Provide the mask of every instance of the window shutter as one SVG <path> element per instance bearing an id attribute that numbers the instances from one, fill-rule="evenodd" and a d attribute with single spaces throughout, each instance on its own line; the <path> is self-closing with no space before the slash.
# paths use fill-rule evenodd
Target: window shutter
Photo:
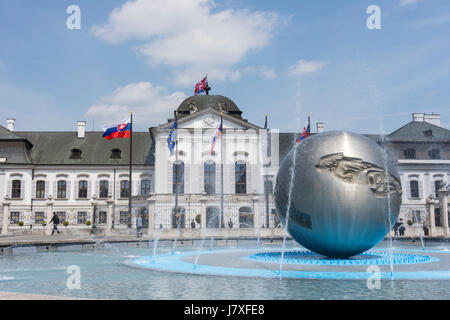
<path id="1" fill-rule="evenodd" d="M 406 190 L 408 199 L 409 199 L 413 198 L 411 196 L 411 180 L 408 180 L 406 183 Z"/>
<path id="2" fill-rule="evenodd" d="M 66 198 L 69 199 L 71 198 L 71 181 L 68 180 L 67 182 L 66 191 Z"/>
<path id="3" fill-rule="evenodd" d="M 7 191 L 8 196 L 11 197 L 12 197 L 12 180 L 8 180 Z"/>
<path id="4" fill-rule="evenodd" d="M 115 190 L 115 192 L 117 196 L 117 198 L 120 198 L 120 182 L 118 181 L 116 181 Z"/>
<path id="5" fill-rule="evenodd" d="M 132 191 L 132 195 L 141 195 L 141 187 L 140 189 L 141 180 L 136 180 L 138 181 L 134 181 L 133 185 L 134 185 L 131 191 Z"/>
<path id="6" fill-rule="evenodd" d="M 93 193 L 94 194 L 98 196 L 96 197 L 100 197 L 99 181 L 100 180 L 96 180 L 95 183 L 95 189 Z"/>
<path id="7" fill-rule="evenodd" d="M 423 182 L 419 180 L 418 182 L 419 192 L 419 197 L 420 199 L 423 198 Z"/>
<path id="8" fill-rule="evenodd" d="M 49 181 L 45 180 L 44 182 L 45 198 L 48 198 L 49 194 Z"/>
<path id="9" fill-rule="evenodd" d="M 115 197 L 114 186 L 113 185 L 113 180 L 109 180 L 108 185 L 108 195 L 111 194 L 114 200 Z"/>
<path id="10" fill-rule="evenodd" d="M 56 198 L 57 198 L 57 181 L 54 181 L 53 184 L 53 188 L 52 193 L 53 191 L 53 197 Z"/>
<path id="11" fill-rule="evenodd" d="M 79 182 L 80 182 L 78 179 L 76 182 L 75 180 L 74 191 L 74 198 L 77 199 L 79 198 Z"/>

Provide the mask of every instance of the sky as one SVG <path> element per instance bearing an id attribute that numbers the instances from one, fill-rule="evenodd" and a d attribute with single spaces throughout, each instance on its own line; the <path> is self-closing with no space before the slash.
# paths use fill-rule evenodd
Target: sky
<path id="1" fill-rule="evenodd" d="M 296 132 L 304 127 L 310 113 L 313 132 L 316 122 L 325 122 L 325 130 L 340 130 L 378 134 L 389 133 L 411 121 L 413 111 L 441 114 L 441 126 L 450 128 L 450 0 L 279 0 L 110 0 L 106 1 L 78 0 L 0 0 L 0 124 L 6 127 L 6 118 L 16 118 L 15 131 L 75 131 L 78 119 L 86 121 L 88 130 L 101 131 L 104 124 L 123 119 L 133 112 L 135 130 L 144 131 L 167 121 L 181 102 L 193 94 L 195 84 L 207 74 L 211 92 L 229 97 L 237 104 L 248 121 L 260 126 L 264 125 L 264 113 L 268 113 L 269 127 L 285 132 Z M 379 7 L 379 28 L 369 28 L 374 12 L 367 9 L 373 4 Z M 80 8 L 80 29 L 67 28 L 74 23 L 72 5 Z"/>

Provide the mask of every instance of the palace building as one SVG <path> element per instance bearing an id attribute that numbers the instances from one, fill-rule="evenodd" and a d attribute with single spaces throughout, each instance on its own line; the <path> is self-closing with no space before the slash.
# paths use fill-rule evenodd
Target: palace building
<path id="1" fill-rule="evenodd" d="M 276 213 L 273 198 L 275 179 L 280 163 L 295 144 L 299 133 L 282 133 L 273 129 L 266 130 L 244 118 L 241 109 L 229 98 L 219 95 L 199 95 L 186 98 L 176 110 L 177 124 L 177 143 L 174 152 L 170 152 L 167 140 L 175 119 L 168 119 L 167 123 L 151 128 L 145 132 L 133 132 L 132 156 L 133 166 L 130 186 L 129 165 L 129 139 L 104 140 L 101 132 L 88 132 L 84 121 L 78 121 L 76 130 L 69 132 L 20 132 L 14 130 L 14 119 L 8 119 L 6 128 L 0 125 L 0 200 L 1 234 L 30 233 L 46 233 L 50 231 L 49 221 L 55 211 L 68 226 L 60 226 L 65 232 L 81 234 L 95 232 L 109 234 L 134 232 L 136 214 L 142 215 L 147 234 L 170 238 L 176 235 L 185 238 L 211 235 L 221 237 L 269 237 L 282 236 L 283 231 Z M 448 217 L 448 191 L 445 186 L 450 180 L 450 130 L 441 127 L 439 114 L 413 114 L 413 121 L 388 135 L 366 135 L 383 147 L 396 159 L 403 189 L 403 200 L 400 215 L 405 224 L 411 222 L 406 234 L 415 235 L 425 222 L 429 227 L 431 236 L 449 236 Z M 222 137 L 211 147 L 212 138 L 222 121 Z M 324 123 L 317 123 L 315 134 L 324 130 Z M 128 211 L 130 191 L 132 200 L 132 211 Z"/>

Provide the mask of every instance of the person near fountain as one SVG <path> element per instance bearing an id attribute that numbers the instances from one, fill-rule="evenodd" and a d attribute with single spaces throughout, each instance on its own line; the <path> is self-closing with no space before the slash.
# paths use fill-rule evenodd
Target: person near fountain
<path id="1" fill-rule="evenodd" d="M 231 217 L 228 222 L 228 226 L 231 230 L 233 227 L 233 223 L 231 219 Z"/>
<path id="2" fill-rule="evenodd" d="M 191 221 L 191 228 L 194 229 L 195 229 L 195 222 L 193 218 Z"/>
<path id="3" fill-rule="evenodd" d="M 404 236 L 405 226 L 404 227 L 403 222 L 401 218 L 400 220 L 398 229 L 400 236 Z"/>
<path id="4" fill-rule="evenodd" d="M 427 217 L 423 223 L 423 227 L 424 235 L 427 236 L 429 235 L 429 227 L 428 229 L 429 223 L 429 218 Z"/>
<path id="5" fill-rule="evenodd" d="M 137 233 L 137 237 L 141 237 L 142 235 L 142 231 L 143 223 L 142 218 L 140 214 L 137 214 L 136 221 Z"/>
<path id="6" fill-rule="evenodd" d="M 55 214 L 54 212 L 53 216 L 49 223 L 52 223 L 53 221 L 53 227 L 51 235 L 53 235 L 55 231 L 59 234 L 60 234 L 60 232 L 57 227 L 60 221 L 58 216 L 55 211 Z"/>

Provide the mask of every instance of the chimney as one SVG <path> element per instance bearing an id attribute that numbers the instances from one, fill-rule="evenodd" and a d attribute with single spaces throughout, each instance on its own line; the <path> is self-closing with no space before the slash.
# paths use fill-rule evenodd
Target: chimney
<path id="1" fill-rule="evenodd" d="M 433 114 L 424 114 L 424 121 L 440 127 L 441 126 L 440 121 L 440 116 L 439 114 L 435 114 L 431 113 Z"/>
<path id="2" fill-rule="evenodd" d="M 15 119 L 13 118 L 8 118 L 7 121 L 7 129 L 12 132 L 14 131 L 14 127 Z"/>
<path id="3" fill-rule="evenodd" d="M 416 122 L 423 122 L 424 120 L 424 113 L 414 113 L 412 115 L 413 117 L 413 121 Z"/>
<path id="4" fill-rule="evenodd" d="M 324 130 L 325 123 L 321 122 L 318 122 L 316 123 L 317 133 L 321 133 L 325 131 Z"/>
<path id="5" fill-rule="evenodd" d="M 80 138 L 85 138 L 85 133 L 86 121 L 78 121 L 77 124 L 78 130 L 77 137 Z"/>

